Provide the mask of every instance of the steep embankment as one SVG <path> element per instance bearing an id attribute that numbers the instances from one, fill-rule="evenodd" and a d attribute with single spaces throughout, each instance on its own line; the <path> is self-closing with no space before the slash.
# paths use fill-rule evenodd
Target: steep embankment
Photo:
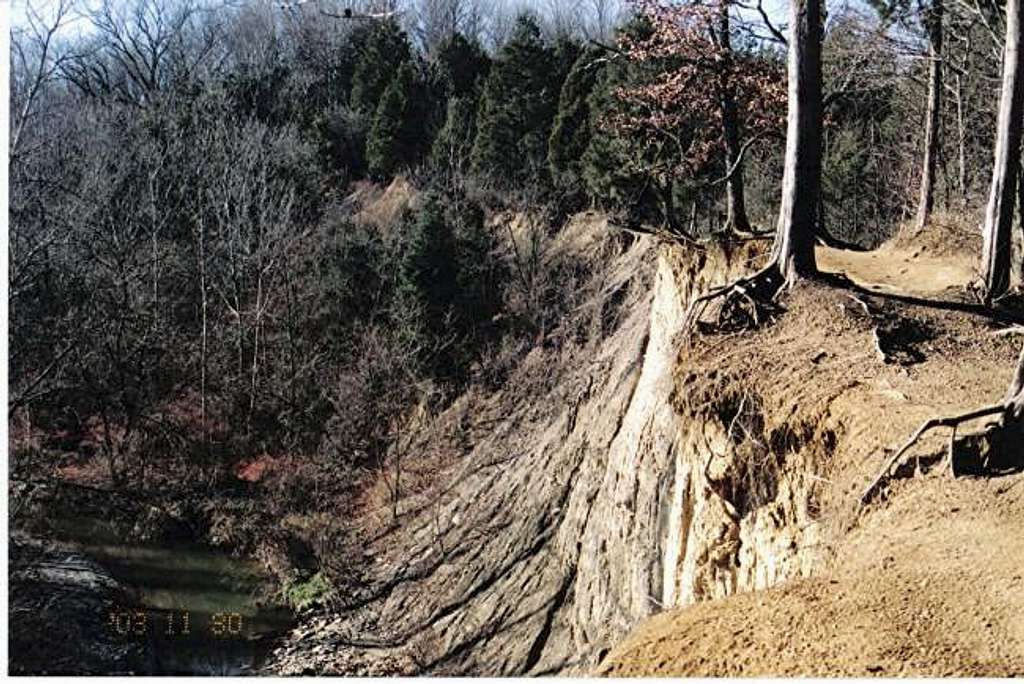
<path id="1" fill-rule="evenodd" d="M 827 572 L 831 558 L 852 569 L 857 564 L 844 560 L 863 536 L 862 564 L 878 556 L 868 517 L 857 524 L 854 503 L 890 445 L 932 413 L 966 408 L 996 397 L 1005 385 L 1013 358 L 1013 342 L 989 335 L 984 322 L 967 314 L 920 308 L 808 286 L 792 294 L 780 322 L 757 332 L 689 339 L 683 332 L 683 314 L 692 297 L 749 269 L 757 250 L 686 252 L 641 239 L 628 243 L 608 238 L 607 227 L 576 223 L 564 234 L 564 249 L 599 250 L 607 266 L 597 302 L 608 329 L 583 346 L 537 347 L 498 393 L 459 402 L 437 421 L 448 442 L 426 437 L 418 445 L 423 463 L 447 464 L 437 484 L 404 503 L 400 525 L 388 527 L 366 516 L 368 582 L 332 614 L 309 619 L 278 651 L 269 668 L 275 672 L 536 674 L 589 672 L 602 661 L 608 674 L 721 673 L 698 655 L 692 668 L 676 655 L 677 618 L 691 636 L 710 607 L 662 614 L 606 658 L 625 633 L 655 613 Z M 770 591 L 703 605 L 736 605 L 731 633 L 706 628 L 706 639 L 686 653 L 719 650 L 718 661 L 731 663 L 730 645 L 762 635 L 755 648 L 786 647 L 771 640 L 775 623 L 749 606 L 779 594 Z M 885 568 L 905 556 L 907 578 L 921 561 L 893 539 Z M 794 603 L 795 618 L 777 629 L 799 630 L 811 613 Z M 941 524 L 951 513 L 940 507 L 919 517 Z M 436 455 L 455 442 L 467 445 L 462 456 Z M 830 578 L 787 586 L 818 586 L 829 596 Z M 738 665 L 728 672 L 753 674 L 758 668 Z M 957 486 L 931 475 L 940 488 Z M 817 645 L 814 631 L 799 638 Z M 921 553 L 942 553 L 924 543 Z"/>
<path id="2" fill-rule="evenodd" d="M 402 525 L 374 536 L 364 554 L 373 561 L 368 585 L 335 616 L 322 617 L 300 627 L 277 655 L 274 671 L 498 673 L 586 672 L 639 619 L 693 596 L 713 596 L 799 571 L 799 564 L 772 560 L 770 569 L 752 561 L 752 573 L 719 570 L 722 544 L 731 545 L 728 513 L 704 492 L 694 450 L 670 401 L 684 308 L 692 295 L 748 269 L 752 251 L 697 253 L 684 258 L 643 238 L 624 245 L 602 222 L 573 223 L 561 236 L 565 249 L 604 252 L 603 284 L 594 306 L 604 310 L 609 329 L 582 348 L 538 346 L 497 394 L 457 405 L 438 422 L 456 425 L 472 447 L 438 479 L 440 484 L 403 505 Z M 422 443 L 422 458 L 436 446 Z M 698 512 L 683 522 L 684 509 Z"/>
<path id="3" fill-rule="evenodd" d="M 661 614 L 638 627 L 606 660 L 599 672 L 615 676 L 894 675 L 1024 675 L 1024 487 L 1020 473 L 991 478 L 950 478 L 945 468 L 936 468 L 948 435 L 931 436 L 917 451 L 924 474 L 893 484 L 886 499 L 858 512 L 856 500 L 889 452 L 927 417 L 957 413 L 999 400 L 1005 391 L 1019 341 L 999 336 L 987 321 L 972 315 L 866 297 L 857 302 L 844 293 L 808 287 L 791 298 L 789 310 L 777 326 L 734 338 L 730 355 L 717 354 L 708 343 L 691 358 L 689 374 L 730 378 L 722 384 L 758 397 L 766 416 L 811 416 L 834 436 L 832 456 L 819 473 L 823 486 L 816 504 L 821 539 L 830 549 L 811 579 Z M 897 244 L 864 256 L 822 250 L 821 263 L 830 270 L 843 270 L 859 282 L 885 284 L 907 294 L 932 295 L 967 284 L 969 254 L 938 261 Z"/>

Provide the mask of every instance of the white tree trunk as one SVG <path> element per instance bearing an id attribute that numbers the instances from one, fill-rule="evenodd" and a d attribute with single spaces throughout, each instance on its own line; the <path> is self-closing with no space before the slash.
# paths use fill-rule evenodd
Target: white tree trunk
<path id="1" fill-rule="evenodd" d="M 963 77 L 959 72 L 956 76 L 956 95 L 958 138 L 958 183 L 961 202 L 966 204 L 968 188 L 966 113 L 965 110 Z"/>
<path id="2" fill-rule="evenodd" d="M 772 256 L 786 282 L 817 273 L 814 246 L 816 211 L 820 197 L 822 157 L 821 0 L 790 0 L 788 63 L 788 101 L 787 136 L 781 206 Z"/>
<path id="3" fill-rule="evenodd" d="M 943 0 L 933 0 L 926 20 L 929 36 L 929 58 L 930 62 L 929 75 L 928 105 L 920 193 L 916 223 L 918 231 L 924 229 L 929 221 L 934 203 L 934 189 L 938 151 L 941 104 L 942 82 Z"/>
<path id="4" fill-rule="evenodd" d="M 1006 37 L 1003 60 L 1003 72 L 992 180 L 983 231 L 982 271 L 984 282 L 986 302 L 990 303 L 1008 290 L 1010 277 L 1011 235 L 1020 158 L 1022 120 L 1024 116 L 1024 62 L 1021 57 L 1024 46 L 1024 25 L 1022 21 L 1022 0 L 1006 0 Z"/>

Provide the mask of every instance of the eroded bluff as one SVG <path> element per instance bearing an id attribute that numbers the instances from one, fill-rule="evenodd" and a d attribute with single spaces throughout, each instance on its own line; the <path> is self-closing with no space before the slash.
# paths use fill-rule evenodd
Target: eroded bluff
<path id="1" fill-rule="evenodd" d="M 612 255 L 603 295 L 622 312 L 615 325 L 596 342 L 559 361 L 563 369 L 549 387 L 527 392 L 513 379 L 476 414 L 488 427 L 432 490 L 403 505 L 402 525 L 376 537 L 364 554 L 373 561 L 369 589 L 349 599 L 342 612 L 305 623 L 275 653 L 267 668 L 279 673 L 538 675 L 585 673 L 598 664 L 612 645 L 640 620 L 663 609 L 766 586 L 808 572 L 815 562 L 810 469 L 804 467 L 803 441 L 793 438 L 780 445 L 748 436 L 764 421 L 729 397 L 699 401 L 685 394 L 686 354 L 682 320 L 691 298 L 748 270 L 752 250 L 683 252 L 642 237 Z M 770 477 L 754 480 L 749 477 L 755 466 Z M 793 426 L 797 436 L 808 426 Z"/>

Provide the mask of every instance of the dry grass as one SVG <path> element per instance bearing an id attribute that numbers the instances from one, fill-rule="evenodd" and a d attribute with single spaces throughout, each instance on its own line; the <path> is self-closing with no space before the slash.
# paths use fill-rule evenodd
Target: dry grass
<path id="1" fill-rule="evenodd" d="M 403 176 L 398 176 L 383 190 L 377 185 L 366 182 L 357 183 L 355 192 L 348 198 L 360 209 L 355 215 L 355 221 L 374 225 L 385 232 L 395 225 L 405 212 L 413 207 L 418 196 L 416 189 Z"/>

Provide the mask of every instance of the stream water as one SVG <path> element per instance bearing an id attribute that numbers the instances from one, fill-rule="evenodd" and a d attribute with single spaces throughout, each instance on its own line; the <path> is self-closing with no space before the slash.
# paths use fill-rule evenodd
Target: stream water
<path id="1" fill-rule="evenodd" d="M 84 553 L 101 564 L 135 596 L 132 605 L 114 607 L 107 619 L 107 628 L 119 639 L 137 640 L 143 647 L 146 661 L 139 665 L 144 674 L 213 675 L 245 674 L 258 668 L 274 636 L 281 634 L 291 626 L 294 615 L 285 607 L 268 603 L 259 596 L 265 578 L 258 564 L 206 547 L 190 543 L 161 546 L 125 543 L 105 521 L 78 518 L 63 521 L 58 525 L 60 536 L 75 543 Z"/>

